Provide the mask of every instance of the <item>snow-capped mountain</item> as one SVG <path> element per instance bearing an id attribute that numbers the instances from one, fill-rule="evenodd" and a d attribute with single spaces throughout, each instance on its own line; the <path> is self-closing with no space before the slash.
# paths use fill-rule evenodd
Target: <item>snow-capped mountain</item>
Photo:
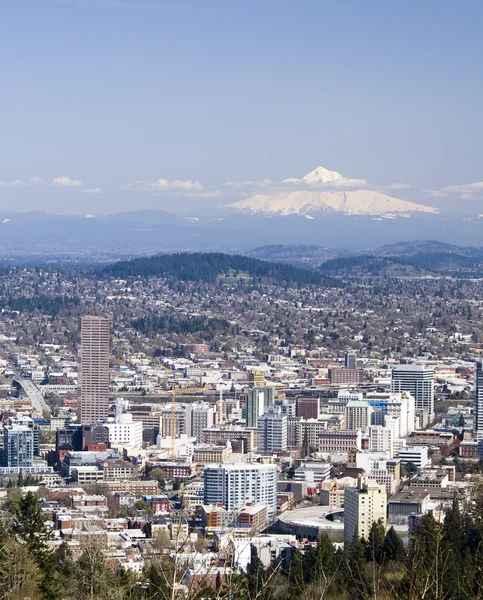
<path id="1" fill-rule="evenodd" d="M 300 179 L 292 178 L 284 180 L 281 185 L 284 189 L 273 194 L 261 193 L 253 195 L 249 198 L 226 205 L 221 208 L 252 213 L 258 213 L 286 215 L 309 215 L 322 212 L 339 212 L 351 215 L 404 215 L 420 212 L 438 214 L 439 210 L 435 208 L 395 198 L 374 190 L 366 189 L 368 185 L 364 180 L 346 178 L 338 172 L 328 170 L 323 167 L 318 167 Z"/>

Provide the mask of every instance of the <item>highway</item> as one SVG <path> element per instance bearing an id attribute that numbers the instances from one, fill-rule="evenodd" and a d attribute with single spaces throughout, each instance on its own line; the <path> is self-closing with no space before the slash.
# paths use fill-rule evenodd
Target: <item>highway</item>
<path id="1" fill-rule="evenodd" d="M 28 396 L 33 406 L 37 411 L 40 417 L 44 411 L 50 413 L 50 408 L 45 400 L 42 395 L 39 389 L 32 381 L 28 379 L 23 379 L 17 372 L 14 379 L 20 384 L 22 388 Z"/>

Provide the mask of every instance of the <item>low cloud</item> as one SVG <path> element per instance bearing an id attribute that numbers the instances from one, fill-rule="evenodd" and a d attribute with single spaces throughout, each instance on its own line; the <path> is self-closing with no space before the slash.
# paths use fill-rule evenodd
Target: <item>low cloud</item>
<path id="1" fill-rule="evenodd" d="M 152 192 L 182 192 L 190 194 L 193 193 L 197 194 L 203 192 L 203 187 L 199 181 L 185 180 L 175 180 L 159 179 L 152 182 L 141 180 L 128 184 L 124 186 L 125 189 L 138 190 Z"/>
<path id="2" fill-rule="evenodd" d="M 379 189 L 386 190 L 391 190 L 410 189 L 411 185 L 398 182 L 396 183 L 395 183 L 380 187 Z"/>
<path id="3" fill-rule="evenodd" d="M 285 179 L 281 183 L 291 187 L 287 189 L 294 189 L 295 187 L 306 190 L 323 189 L 329 189 L 333 188 L 338 190 L 343 189 L 360 189 L 370 187 L 369 183 L 363 179 L 358 179 L 341 177 L 341 178 L 330 181 L 319 181 L 309 182 L 304 179 L 292 178 Z"/>
<path id="4" fill-rule="evenodd" d="M 82 188 L 81 193 L 92 194 L 96 195 L 97 194 L 103 194 L 104 192 L 104 190 L 98 187 L 94 188 L 89 188 L 83 189 Z"/>
<path id="5" fill-rule="evenodd" d="M 75 180 L 67 176 L 62 176 L 60 177 L 54 178 L 51 183 L 52 186 L 65 187 L 82 187 L 83 185 L 81 181 L 77 180 Z"/>
<path id="6" fill-rule="evenodd" d="M 83 187 L 83 183 L 79 180 L 73 179 L 67 176 L 60 176 L 50 180 L 45 180 L 39 177 L 33 177 L 27 180 L 20 180 L 0 181 L 0 187 L 11 187 L 15 188 L 28 187 L 39 187 L 43 186 L 54 187 Z"/>
<path id="7" fill-rule="evenodd" d="M 483 196 L 483 181 L 468 184 L 449 185 L 439 189 L 425 189 L 422 191 L 433 197 L 446 197 L 455 195 L 460 196 L 461 199 L 468 200 L 474 199 Z"/>
<path id="8" fill-rule="evenodd" d="M 234 189 L 242 189 L 256 187 L 268 188 L 275 184 L 274 182 L 268 179 L 263 179 L 265 180 L 239 182 L 235 181 L 228 181 L 224 183 L 222 187 Z"/>

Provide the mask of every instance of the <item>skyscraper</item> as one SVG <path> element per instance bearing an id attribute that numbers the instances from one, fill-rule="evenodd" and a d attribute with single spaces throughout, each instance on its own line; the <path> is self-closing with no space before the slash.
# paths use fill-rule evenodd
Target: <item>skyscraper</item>
<path id="1" fill-rule="evenodd" d="M 287 451 L 287 417 L 280 412 L 273 409 L 258 417 L 258 451 L 267 453 L 276 452 Z"/>
<path id="2" fill-rule="evenodd" d="M 345 356 L 345 368 L 348 369 L 353 370 L 357 369 L 357 356 L 355 352 L 353 351 L 348 351 Z"/>
<path id="3" fill-rule="evenodd" d="M 101 421 L 108 416 L 109 408 L 109 373 L 110 337 L 109 320 L 103 317 L 87 316 L 81 319 L 80 381 L 81 387 L 81 423 L 88 425 Z"/>
<path id="4" fill-rule="evenodd" d="M 478 359 L 475 363 L 475 375 L 474 398 L 474 427 L 476 436 L 479 441 L 483 440 L 483 359 Z"/>
<path id="5" fill-rule="evenodd" d="M 347 404 L 344 411 L 345 417 L 345 425 L 347 430 L 352 430 L 352 431 L 360 429 L 364 434 L 371 423 L 371 415 L 373 410 L 368 401 L 363 399 L 364 400 L 350 400 Z"/>
<path id="6" fill-rule="evenodd" d="M 247 427 L 257 428 L 258 417 L 268 410 L 274 407 L 275 399 L 275 388 L 271 387 L 256 387 L 247 390 L 247 398 L 245 408 L 246 419 Z"/>
<path id="7" fill-rule="evenodd" d="M 265 401 L 264 392 L 259 388 L 255 388 L 247 390 L 247 398 L 245 406 L 247 427 L 256 428 L 258 423 L 258 417 L 264 413 L 265 407 Z"/>
<path id="8" fill-rule="evenodd" d="M 405 391 L 410 392 L 415 400 L 415 405 L 416 413 L 420 415 L 424 415 L 423 424 L 425 426 L 434 418 L 434 370 L 420 365 L 409 364 L 407 365 L 398 365 L 392 372 L 392 392 L 399 393 Z"/>

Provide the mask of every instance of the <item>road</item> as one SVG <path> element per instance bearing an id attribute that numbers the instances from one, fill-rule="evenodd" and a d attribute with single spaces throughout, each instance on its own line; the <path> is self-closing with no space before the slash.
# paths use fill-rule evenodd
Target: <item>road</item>
<path id="1" fill-rule="evenodd" d="M 30 380 L 21 378 L 17 372 L 14 379 L 20 384 L 22 388 L 28 396 L 31 401 L 32 405 L 37 411 L 41 416 L 44 411 L 50 413 L 50 408 L 45 400 L 42 395 L 38 387 Z"/>

